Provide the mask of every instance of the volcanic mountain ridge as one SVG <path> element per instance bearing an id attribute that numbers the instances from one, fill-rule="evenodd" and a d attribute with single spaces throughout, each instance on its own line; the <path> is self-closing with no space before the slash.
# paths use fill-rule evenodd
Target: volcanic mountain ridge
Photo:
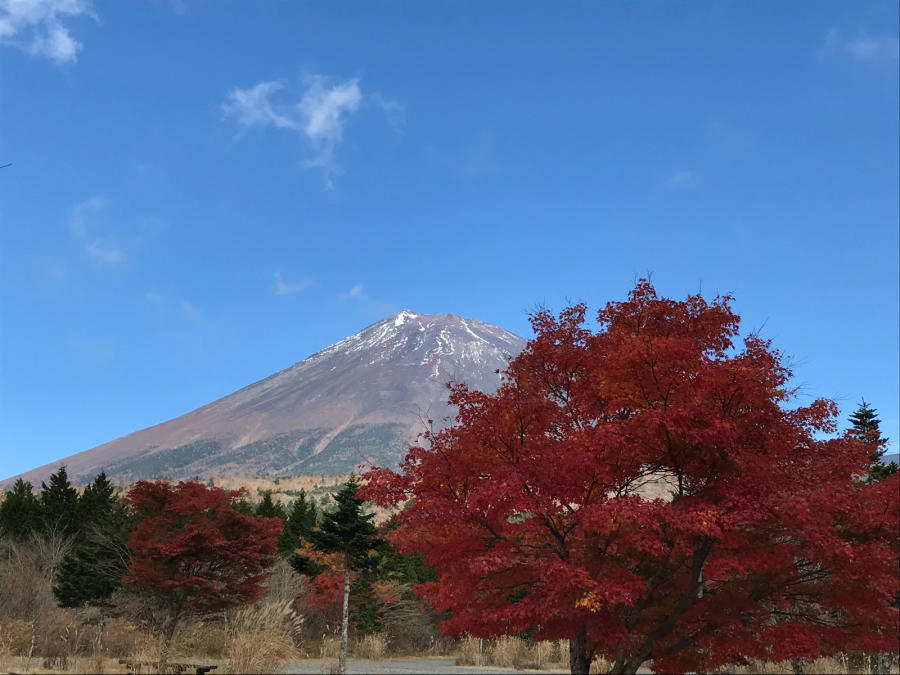
<path id="1" fill-rule="evenodd" d="M 74 482 L 86 482 L 102 469 L 117 482 L 157 477 L 176 479 L 213 476 L 290 475 L 337 475 L 362 465 L 395 466 L 424 427 L 423 420 L 431 418 L 438 427 L 457 412 L 447 405 L 447 381 L 465 382 L 470 388 L 493 393 L 501 380 L 498 374 L 524 347 L 526 340 L 501 328 L 452 314 L 422 315 L 404 310 L 324 349 L 290 367 L 184 415 L 26 472 L 21 477 L 37 485 L 64 463 Z M 19 476 L 2 481 L 7 487 Z"/>

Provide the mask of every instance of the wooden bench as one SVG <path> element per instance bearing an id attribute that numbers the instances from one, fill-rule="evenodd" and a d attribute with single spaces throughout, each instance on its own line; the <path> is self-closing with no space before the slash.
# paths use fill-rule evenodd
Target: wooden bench
<path id="1" fill-rule="evenodd" d="M 211 671 L 217 669 L 218 665 L 206 665 L 193 663 L 175 662 L 171 662 L 166 664 L 164 672 L 178 675 L 192 671 L 197 675 L 205 675 Z M 146 667 L 148 673 L 149 672 L 156 669 L 158 662 L 154 661 L 139 661 L 127 659 L 119 659 L 119 663 L 127 667 L 129 673 L 142 673 Z"/>

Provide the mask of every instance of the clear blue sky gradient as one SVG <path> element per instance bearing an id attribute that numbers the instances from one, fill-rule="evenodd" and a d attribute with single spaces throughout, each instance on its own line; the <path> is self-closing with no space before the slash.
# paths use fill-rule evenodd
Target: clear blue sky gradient
<path id="1" fill-rule="evenodd" d="M 529 311 L 583 300 L 592 309 L 625 296 L 637 277 L 649 272 L 662 295 L 734 293 L 745 331 L 759 330 L 791 359 L 801 404 L 821 395 L 838 401 L 843 422 L 863 396 L 879 410 L 885 435 L 898 440 L 898 342 L 898 6 L 896 2 L 363 2 L 82 1 L 82 13 L 23 24 L 3 38 L 0 1 L 0 165 L 0 230 L 0 477 L 5 477 L 177 416 L 277 371 L 403 307 L 419 313 L 451 312 L 499 325 L 527 337 Z M 235 107 L 235 97 L 264 82 L 276 82 L 253 109 Z M 345 107 L 316 108 L 316 93 L 353 95 Z M 39 38 L 56 26 L 72 40 L 53 52 Z"/>

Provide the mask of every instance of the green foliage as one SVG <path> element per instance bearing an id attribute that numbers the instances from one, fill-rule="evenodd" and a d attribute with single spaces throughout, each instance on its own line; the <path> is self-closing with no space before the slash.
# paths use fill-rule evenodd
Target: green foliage
<path id="1" fill-rule="evenodd" d="M 282 535 L 279 540 L 278 549 L 280 555 L 289 556 L 300 544 L 302 539 L 306 539 L 317 523 L 318 517 L 318 511 L 313 501 L 307 501 L 305 491 L 301 490 L 298 498 L 292 502 L 287 513 L 287 517 Z"/>
<path id="2" fill-rule="evenodd" d="M 195 442 L 160 452 L 148 453 L 123 460 L 107 467 L 110 475 L 124 477 L 159 476 L 163 474 L 169 474 L 188 475 L 190 465 L 203 460 L 210 456 L 220 452 L 221 448 L 219 441 L 200 440 Z"/>
<path id="3" fill-rule="evenodd" d="M 882 436 L 880 430 L 880 420 L 877 415 L 877 410 L 868 406 L 867 402 L 863 399 L 859 407 L 849 418 L 852 425 L 851 433 L 858 438 L 872 446 L 873 450 L 870 456 L 870 465 L 868 469 L 868 482 L 873 482 L 881 480 L 894 473 L 898 470 L 898 466 L 894 461 L 887 465 L 882 461 L 887 447 L 888 438 Z"/>
<path id="4" fill-rule="evenodd" d="M 233 501 L 232 506 L 234 510 L 242 515 L 247 515 L 251 516 L 255 515 L 256 509 L 253 503 L 246 498 L 246 496 L 241 496 Z"/>
<path id="5" fill-rule="evenodd" d="M 41 527 L 40 504 L 38 498 L 34 495 L 31 483 L 26 482 L 19 478 L 15 483 L 11 491 L 7 492 L 0 506 L 0 533 L 15 539 L 22 540 Z"/>
<path id="6" fill-rule="evenodd" d="M 352 476 L 333 497 L 337 506 L 332 510 L 324 513 L 320 527 L 310 532 L 308 539 L 316 549 L 326 553 L 342 553 L 350 569 L 373 569 L 377 566 L 384 543 L 377 535 L 377 529 L 371 522 L 374 514 L 363 514 L 361 507 L 364 501 L 356 495 L 358 485 Z"/>
<path id="7" fill-rule="evenodd" d="M 50 485 L 42 482 L 41 501 L 42 527 L 48 531 L 55 531 L 67 535 L 74 535 L 79 529 L 81 525 L 79 521 L 78 496 L 77 492 L 69 480 L 65 465 L 61 465 L 57 473 L 50 475 Z"/>
<path id="8" fill-rule="evenodd" d="M 322 451 L 305 459 L 292 469 L 295 473 L 310 475 L 326 475 L 352 471 L 357 465 L 367 463 L 380 466 L 388 466 L 394 464 L 399 451 L 405 448 L 406 444 L 402 442 L 404 426 L 396 423 L 383 423 L 375 425 L 352 425 L 334 437 Z"/>
<path id="9" fill-rule="evenodd" d="M 282 505 L 273 501 L 271 491 L 264 491 L 262 499 L 257 506 L 255 510 L 255 515 L 265 517 L 278 517 L 283 521 L 287 521 L 287 513 Z"/>
<path id="10" fill-rule="evenodd" d="M 351 584 L 350 593 L 351 606 L 349 616 L 359 634 L 366 635 L 381 632 L 384 628 L 383 622 L 386 610 L 384 605 L 374 592 L 373 583 L 377 580 L 376 575 L 372 570 L 364 570 L 357 575 Z"/>
<path id="11" fill-rule="evenodd" d="M 88 603 L 102 602 L 108 599 L 118 586 L 127 568 L 128 560 L 127 538 L 135 523 L 135 519 L 114 494 L 115 489 L 102 471 L 90 485 L 86 487 L 78 502 L 80 528 L 76 534 L 72 549 L 63 560 L 57 573 L 53 590 L 59 604 L 64 607 L 78 607 Z"/>
<path id="12" fill-rule="evenodd" d="M 382 557 L 380 568 L 380 578 L 385 580 L 394 582 L 408 588 L 412 586 L 424 583 L 437 581 L 437 577 L 432 567 L 427 564 L 423 553 L 416 551 L 406 554 L 400 553 L 392 546 L 388 544 L 385 548 Z M 397 528 L 397 522 L 392 516 L 383 527 L 384 532 L 388 532 Z"/>

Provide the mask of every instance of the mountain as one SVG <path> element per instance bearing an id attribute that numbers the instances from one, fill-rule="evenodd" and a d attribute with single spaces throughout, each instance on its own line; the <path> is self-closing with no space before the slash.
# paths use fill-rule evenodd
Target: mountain
<path id="1" fill-rule="evenodd" d="M 286 369 L 175 419 L 144 429 L 22 474 L 22 478 L 38 485 L 63 463 L 76 481 L 86 482 L 102 469 L 114 480 L 122 481 L 163 476 L 177 480 L 192 477 L 254 475 L 324 475 L 346 473 L 359 464 L 395 465 L 404 455 L 412 440 L 425 428 L 423 419 L 433 419 L 437 426 L 456 413 L 447 404 L 446 382 L 452 379 L 483 391 L 494 391 L 507 364 L 525 345 L 524 339 L 498 327 L 451 314 L 421 315 L 404 310 L 328 347 Z M 2 482 L 8 486 L 18 475 Z"/>

